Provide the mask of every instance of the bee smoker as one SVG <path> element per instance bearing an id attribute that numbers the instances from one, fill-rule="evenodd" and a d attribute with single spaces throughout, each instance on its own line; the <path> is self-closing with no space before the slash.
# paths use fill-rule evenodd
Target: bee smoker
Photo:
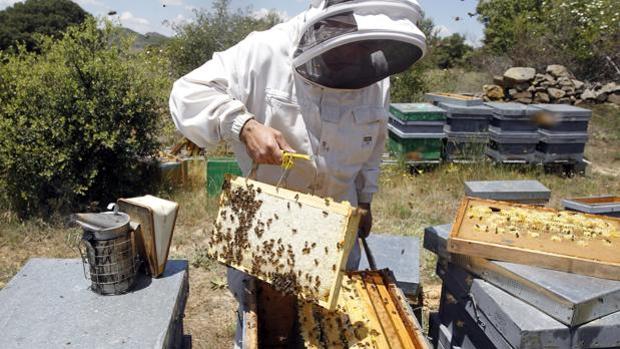
<path id="1" fill-rule="evenodd" d="M 127 214 L 119 212 L 115 205 L 114 211 L 110 212 L 77 214 L 77 222 L 83 229 L 82 238 L 78 245 L 83 264 L 85 277 L 91 280 L 91 289 L 96 293 L 103 295 L 116 295 L 130 292 L 136 278 L 138 260 L 135 245 L 134 233 L 130 225 L 130 218 Z M 85 269 L 89 271 L 88 276 Z"/>

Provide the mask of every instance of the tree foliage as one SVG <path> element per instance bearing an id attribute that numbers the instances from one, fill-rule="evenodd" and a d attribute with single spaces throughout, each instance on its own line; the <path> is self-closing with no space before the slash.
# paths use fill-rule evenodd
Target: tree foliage
<path id="1" fill-rule="evenodd" d="M 447 37 L 440 39 L 433 49 L 433 58 L 439 68 L 443 69 L 447 69 L 462 65 L 464 64 L 469 54 L 473 51 L 473 47 L 467 44 L 465 36 L 455 33 Z"/>
<path id="2" fill-rule="evenodd" d="M 215 0 L 211 11 L 203 10 L 194 10 L 195 17 L 194 21 L 174 26 L 176 34 L 169 44 L 168 50 L 174 76 L 179 77 L 193 70 L 212 58 L 213 53 L 225 50 L 239 42 L 253 31 L 267 30 L 283 20 L 275 13 L 270 13 L 264 17 L 258 18 L 252 15 L 250 9 L 234 11 L 230 9 L 230 0 Z"/>
<path id="3" fill-rule="evenodd" d="M 617 0 L 494 0 L 492 1 L 481 1 L 478 6 L 479 18 L 485 26 L 485 49 L 497 55 L 507 54 L 518 65 L 535 65 L 539 68 L 547 64 L 558 63 L 566 65 L 578 75 L 584 78 L 617 78 L 613 64 L 620 65 L 620 13 Z"/>
<path id="4" fill-rule="evenodd" d="M 23 44 L 27 50 L 33 50 L 37 49 L 37 35 L 59 36 L 68 26 L 82 23 L 89 15 L 78 5 L 72 1 L 68 0 L 27 0 L 22 3 L 19 2 L 12 6 L 0 12 L 0 50 L 6 50 L 14 46 L 19 43 Z"/>
<path id="5" fill-rule="evenodd" d="M 158 150 L 157 136 L 160 129 L 162 115 L 167 114 L 166 99 L 170 83 L 165 70 L 166 65 L 159 57 L 130 50 L 130 42 L 111 44 L 116 30 L 106 23 L 100 30 L 95 20 L 89 18 L 83 25 L 69 28 L 61 39 L 57 40 L 47 37 L 40 41 L 41 53 L 37 55 L 26 51 L 23 46 L 14 54 L 2 53 L 0 69 L 0 182 L 6 203 L 14 210 L 26 215 L 44 213 L 61 209 L 75 209 L 78 204 L 86 204 L 96 201 L 104 204 L 120 196 L 140 193 L 148 181 L 141 164 Z"/>

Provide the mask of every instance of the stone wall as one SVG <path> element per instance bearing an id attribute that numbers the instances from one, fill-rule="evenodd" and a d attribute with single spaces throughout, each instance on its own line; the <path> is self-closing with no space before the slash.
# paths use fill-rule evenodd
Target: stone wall
<path id="1" fill-rule="evenodd" d="M 484 100 L 489 101 L 513 101 L 526 104 L 537 103 L 572 104 L 577 105 L 583 103 L 602 103 L 606 102 L 620 104 L 620 85 L 614 82 L 603 84 L 578 81 L 563 65 L 549 65 L 544 73 L 538 72 L 533 68 L 527 67 L 514 67 L 507 70 L 504 75 L 494 77 L 494 84 L 484 86 Z"/>

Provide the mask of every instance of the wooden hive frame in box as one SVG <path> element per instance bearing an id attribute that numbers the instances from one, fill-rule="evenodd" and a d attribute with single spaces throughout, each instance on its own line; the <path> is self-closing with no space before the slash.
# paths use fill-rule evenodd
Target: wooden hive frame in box
<path id="1" fill-rule="evenodd" d="M 396 285 L 392 274 L 386 270 L 381 271 L 357 272 L 347 274 L 336 311 L 329 311 L 308 302 L 300 302 L 298 315 L 301 333 L 305 343 L 305 347 L 309 349 L 336 348 L 392 348 L 425 349 L 430 347 L 420 325 L 411 311 L 402 292 Z"/>
<path id="2" fill-rule="evenodd" d="M 475 256 L 490 259 L 524 264 L 607 279 L 620 280 L 620 254 L 618 250 L 620 243 L 620 219 L 568 211 L 562 211 L 546 208 L 473 198 L 464 198 L 460 207 L 448 241 L 448 251 L 452 253 Z"/>
<path id="3" fill-rule="evenodd" d="M 239 177 L 228 176 L 224 184 L 216 223 L 208 243 L 208 255 L 223 263 L 273 285 L 275 289 L 284 293 L 294 294 L 330 309 L 335 309 L 347 258 L 356 238 L 361 213 L 347 203 L 337 203 L 332 200 L 304 194 Z"/>

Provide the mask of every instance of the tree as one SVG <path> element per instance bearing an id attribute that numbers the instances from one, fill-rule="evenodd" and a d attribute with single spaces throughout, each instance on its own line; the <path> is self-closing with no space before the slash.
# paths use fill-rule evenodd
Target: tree
<path id="1" fill-rule="evenodd" d="M 620 66 L 620 14 L 617 0 L 598 0 L 594 1 L 578 0 L 494 0 L 480 2 L 477 9 L 481 21 L 485 26 L 484 49 L 497 55 L 508 55 L 516 65 L 531 65 L 542 69 L 546 64 L 559 63 L 567 66 L 579 77 L 589 79 L 619 78 L 609 60 Z"/>
<path id="2" fill-rule="evenodd" d="M 145 193 L 151 177 L 143 164 L 155 155 L 159 147 L 158 137 L 161 132 L 162 120 L 169 118 L 166 103 L 170 85 L 165 62 L 156 54 L 131 50 L 131 42 L 127 40 L 120 43 L 111 40 L 119 37 L 118 30 L 108 23 L 101 26 L 91 17 L 83 25 L 70 27 L 60 39 L 45 37 L 41 42 L 39 54 L 28 52 L 21 45 L 14 54 L 0 52 L 0 161 L 0 199 L 13 210 L 25 216 L 78 209 L 83 205 L 98 202 L 103 206 L 119 197 Z"/>
<path id="3" fill-rule="evenodd" d="M 463 63 L 468 54 L 472 52 L 473 48 L 465 42 L 465 37 L 460 34 L 456 33 L 447 37 L 440 39 L 434 48 L 433 55 L 438 67 L 444 69 L 452 68 Z"/>
<path id="4" fill-rule="evenodd" d="M 178 77 L 183 75 L 203 64 L 211 58 L 213 53 L 225 50 L 242 40 L 251 32 L 265 30 L 270 28 L 283 20 L 277 14 L 273 12 L 264 17 L 260 18 L 253 16 L 249 9 L 233 12 L 230 8 L 230 0 L 216 0 L 213 4 L 213 11 L 194 10 L 195 20 L 189 23 L 173 26 L 176 34 L 168 46 L 168 52 L 172 66 L 173 76 Z"/>
<path id="5" fill-rule="evenodd" d="M 16 4 L 0 12 L 0 50 L 6 50 L 14 46 L 19 43 L 23 43 L 26 49 L 31 51 L 37 49 L 37 35 L 44 35 L 57 37 L 69 26 L 82 23 L 90 15 L 77 4 L 69 0 L 26 0 L 25 2 Z"/>

